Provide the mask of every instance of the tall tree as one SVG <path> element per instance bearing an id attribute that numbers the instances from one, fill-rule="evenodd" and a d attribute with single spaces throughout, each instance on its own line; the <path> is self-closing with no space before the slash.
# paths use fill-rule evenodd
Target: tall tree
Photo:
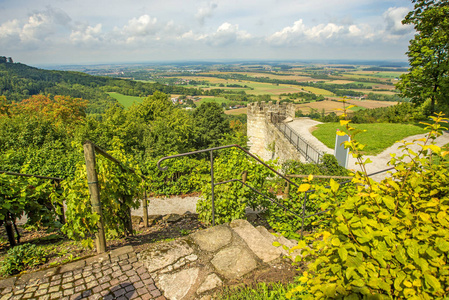
<path id="1" fill-rule="evenodd" d="M 227 134 L 231 132 L 228 119 L 226 118 L 222 108 L 220 105 L 214 102 L 208 102 L 202 104 L 195 110 L 193 114 L 195 125 L 195 133 L 196 145 L 197 149 L 202 149 L 211 147 L 215 147 L 220 145 L 220 140 L 224 138 L 226 133 Z"/>
<path id="2" fill-rule="evenodd" d="M 401 92 L 402 96 L 411 98 L 414 103 L 421 104 L 430 98 L 430 110 L 434 113 L 436 105 L 445 105 L 449 104 L 449 0 L 411 0 L 414 4 L 414 10 L 409 13 L 401 23 L 413 25 L 416 31 L 415 37 L 411 40 L 407 54 L 409 58 L 410 66 L 409 73 L 402 75 L 397 87 Z"/>

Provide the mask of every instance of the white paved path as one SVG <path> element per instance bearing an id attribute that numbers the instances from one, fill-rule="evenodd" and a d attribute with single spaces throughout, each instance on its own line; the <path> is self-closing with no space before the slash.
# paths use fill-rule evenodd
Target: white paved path
<path id="1" fill-rule="evenodd" d="M 329 154 L 333 154 L 334 150 L 327 147 L 311 134 L 311 132 L 317 124 L 321 124 L 321 122 L 315 121 L 309 118 L 299 118 L 288 124 L 294 129 L 294 130 L 313 145 L 317 149 Z M 403 144 L 398 142 L 386 149 L 381 153 L 375 156 L 365 156 L 365 158 L 370 158 L 374 162 L 367 165 L 367 171 L 369 174 L 389 168 L 388 163 L 391 157 L 390 153 L 396 153 L 398 156 L 402 154 L 401 149 L 397 149 Z M 449 134 L 447 131 L 441 136 L 436 139 L 436 145 L 443 146 L 449 143 Z M 360 166 L 356 165 L 356 159 L 350 156 L 347 169 L 360 170 Z M 422 134 L 418 135 L 412 136 L 403 139 L 409 143 L 416 139 L 422 138 L 426 134 Z M 388 174 L 384 173 L 372 176 L 373 179 L 378 181 L 383 179 Z M 421 148 L 417 145 L 411 145 L 410 148 L 416 152 Z"/>

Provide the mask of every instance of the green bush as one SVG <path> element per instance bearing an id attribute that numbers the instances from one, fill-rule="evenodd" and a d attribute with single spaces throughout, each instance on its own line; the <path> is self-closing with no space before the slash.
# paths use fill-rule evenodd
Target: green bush
<path id="1" fill-rule="evenodd" d="M 214 181 L 216 183 L 233 179 L 242 179 L 242 171 L 248 171 L 247 179 L 246 183 L 273 199 L 275 197 L 272 191 L 277 189 L 273 187 L 277 182 L 273 180 L 275 174 L 265 167 L 249 157 L 243 152 L 237 149 L 233 148 L 228 150 L 223 150 L 218 158 L 214 161 Z M 260 196 L 247 187 L 238 182 L 234 182 L 224 184 L 216 185 L 214 189 L 215 217 L 216 224 L 222 224 L 237 219 L 245 219 L 245 210 L 248 206 L 253 209 L 261 208 L 265 208 L 269 206 L 269 201 Z M 204 222 L 211 223 L 212 218 L 211 195 L 211 188 L 210 184 L 205 184 L 202 189 L 202 197 L 197 204 L 197 210 L 199 214 L 199 219 Z"/>
<path id="2" fill-rule="evenodd" d="M 366 173 L 358 172 L 354 175 L 353 183 L 357 184 L 357 191 L 338 204 L 322 204 L 321 209 L 331 208 L 329 215 L 329 226 L 324 230 L 308 237 L 307 241 L 301 241 L 297 247 L 302 249 L 302 260 L 307 263 L 307 269 L 298 280 L 301 284 L 289 292 L 289 296 L 293 296 L 297 292 L 308 291 L 307 299 L 324 298 L 353 299 L 446 299 L 449 295 L 449 267 L 448 263 L 449 243 L 449 180 L 447 164 L 433 164 L 430 156 L 435 155 L 443 157 L 449 154 L 430 142 L 437 136 L 440 129 L 440 123 L 447 121 L 440 116 L 433 117 L 435 124 L 430 126 L 430 132 L 427 138 L 415 141 L 422 146 L 418 154 L 411 150 L 408 143 L 402 146 L 405 154 L 399 157 L 392 156 L 390 164 L 395 167 L 395 172 L 389 177 L 378 183 L 367 177 Z M 358 151 L 363 148 L 354 138 L 355 129 L 349 126 L 347 121 L 342 121 L 342 125 L 346 125 L 352 140 L 346 144 L 351 150 L 363 169 L 368 160 L 364 160 Z M 334 185 L 333 189 L 337 194 L 339 190 L 338 185 Z"/>
<path id="3" fill-rule="evenodd" d="M 46 260 L 46 253 L 35 245 L 33 244 L 23 244 L 8 250 L 7 254 L 3 262 L 3 266 L 0 272 L 5 275 L 11 275 L 19 273 L 27 269 L 40 264 L 44 263 Z"/>

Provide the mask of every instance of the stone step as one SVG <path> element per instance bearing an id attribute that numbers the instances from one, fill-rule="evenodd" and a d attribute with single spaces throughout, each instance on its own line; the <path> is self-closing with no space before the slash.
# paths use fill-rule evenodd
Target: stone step
<path id="1" fill-rule="evenodd" d="M 235 232 L 243 239 L 254 254 L 259 257 L 262 261 L 266 262 L 270 262 L 282 256 L 282 251 L 280 248 L 273 246 L 271 241 L 265 238 L 263 234 L 262 234 L 246 220 L 235 220 L 230 223 L 230 226 L 234 232 Z"/>
<path id="2" fill-rule="evenodd" d="M 273 234 L 269 232 L 266 228 L 262 226 L 259 226 L 255 228 L 269 241 L 270 241 L 272 245 L 275 241 L 289 248 L 291 248 L 297 245 L 297 241 L 296 244 L 293 239 L 293 241 L 286 238 L 280 234 Z M 282 254 L 287 257 L 294 261 L 296 256 L 301 255 L 301 250 L 298 249 L 293 251 L 291 254 L 289 250 L 284 249 L 284 247 L 280 246 L 279 245 L 279 249 L 281 249 Z"/>

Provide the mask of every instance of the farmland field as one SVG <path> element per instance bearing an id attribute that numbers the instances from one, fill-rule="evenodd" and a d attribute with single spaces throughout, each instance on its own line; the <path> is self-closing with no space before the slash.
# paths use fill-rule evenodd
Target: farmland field
<path id="1" fill-rule="evenodd" d="M 143 99 L 139 97 L 131 96 L 129 96 L 114 92 L 109 92 L 108 94 L 115 99 L 126 108 L 127 108 L 131 107 L 134 102 L 135 102 L 139 103 L 143 101 Z"/>
<path id="2" fill-rule="evenodd" d="M 295 104 L 296 110 L 302 110 L 303 113 L 309 113 L 312 108 L 317 109 L 319 113 L 324 109 L 326 114 L 333 112 L 339 114 L 342 112 L 336 109 L 343 108 L 342 103 L 335 101 L 324 100 L 324 101 L 315 102 L 300 104 Z M 377 101 L 367 100 L 354 100 L 353 99 L 346 101 L 350 104 L 361 108 L 368 109 L 374 108 L 391 106 L 397 104 L 396 102 Z"/>

